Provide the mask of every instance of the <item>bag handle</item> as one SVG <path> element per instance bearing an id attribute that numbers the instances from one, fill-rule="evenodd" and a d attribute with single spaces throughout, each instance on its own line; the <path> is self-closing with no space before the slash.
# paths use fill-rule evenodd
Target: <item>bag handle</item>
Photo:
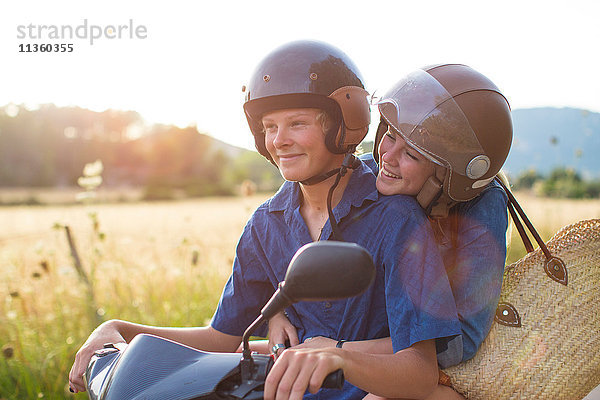
<path id="1" fill-rule="evenodd" d="M 538 244 L 546 259 L 544 266 L 545 273 L 553 280 L 566 286 L 568 282 L 568 275 L 566 267 L 563 261 L 559 258 L 552 255 L 512 193 L 497 175 L 495 179 L 503 189 L 507 195 L 508 199 L 507 207 L 510 214 L 528 253 L 532 253 L 534 249 L 530 239 L 526 232 L 525 226 Z M 521 319 L 519 314 L 515 307 L 509 303 L 503 302 L 499 302 L 496 310 L 495 321 L 506 326 L 517 327 L 521 327 Z"/>
<path id="2" fill-rule="evenodd" d="M 568 275 L 566 267 L 563 261 L 559 258 L 552 255 L 521 207 L 512 193 L 502 181 L 496 176 L 495 180 L 499 183 L 506 193 L 508 197 L 508 202 L 507 206 L 516 227 L 528 253 L 534 251 L 533 246 L 523 226 L 523 222 L 544 254 L 546 261 L 544 268 L 547 275 L 552 279 L 566 286 L 568 282 Z"/>

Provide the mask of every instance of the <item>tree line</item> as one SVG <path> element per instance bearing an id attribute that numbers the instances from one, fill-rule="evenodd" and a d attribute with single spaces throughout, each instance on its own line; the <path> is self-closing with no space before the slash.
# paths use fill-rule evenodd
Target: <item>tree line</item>
<path id="1" fill-rule="evenodd" d="M 579 199 L 584 198 L 596 198 L 600 197 L 600 180 L 584 180 L 578 172 L 571 168 L 563 167 L 556 167 L 549 174 L 543 175 L 532 169 L 521 172 L 514 181 L 513 190 L 531 190 L 541 196 L 558 198 L 562 197 Z"/>
<path id="2" fill-rule="evenodd" d="M 192 127 L 182 128 L 169 125 L 156 125 L 146 126 L 137 112 L 109 110 L 97 112 L 77 107 L 57 107 L 52 104 L 33 109 L 11 104 L 0 108 L 0 187 L 66 187 L 75 185 L 85 164 L 101 159 L 104 168 L 103 175 L 103 185 L 110 187 L 128 186 L 145 187 L 147 198 L 168 198 L 174 190 L 183 191 L 187 196 L 233 195 L 244 181 L 252 181 L 259 190 L 271 191 L 278 187 L 281 182 L 279 172 L 256 152 L 240 149 L 218 141 Z"/>
<path id="3" fill-rule="evenodd" d="M 110 110 L 97 112 L 77 107 L 57 107 L 51 104 L 29 109 L 22 105 L 10 104 L 0 108 L 0 187 L 64 187 L 75 186 L 85 164 L 98 160 L 103 164 L 103 186 L 112 187 L 127 186 L 144 187 L 146 199 L 169 199 L 177 191 L 189 197 L 237 194 L 242 183 L 248 183 L 262 191 L 274 191 L 282 182 L 279 172 L 256 152 L 230 146 L 200 132 L 194 127 L 181 128 L 170 125 L 145 125 L 138 112 Z M 543 197 L 598 198 L 600 194 L 600 180 L 585 180 L 572 168 L 558 167 L 545 176 L 534 170 L 523 171 L 511 180 L 515 190 L 532 190 Z M 372 151 L 372 141 L 361 144 L 362 152 Z"/>

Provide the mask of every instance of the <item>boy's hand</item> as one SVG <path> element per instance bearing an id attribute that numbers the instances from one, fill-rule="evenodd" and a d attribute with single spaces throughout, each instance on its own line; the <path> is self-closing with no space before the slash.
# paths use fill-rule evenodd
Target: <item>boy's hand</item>
<path id="1" fill-rule="evenodd" d="M 295 348 L 284 351 L 276 361 L 273 367 L 266 378 L 264 396 L 264 400 L 301 400 L 307 388 L 311 393 L 315 393 L 320 389 L 323 382 L 328 374 L 339 369 L 343 369 L 344 361 L 341 355 L 343 350 L 335 348 L 319 349 Z"/>
<path id="2" fill-rule="evenodd" d="M 124 339 L 119 333 L 112 321 L 108 321 L 97 327 L 92 333 L 76 354 L 75 360 L 69 374 L 69 387 L 73 393 L 82 392 L 86 390 L 83 376 L 94 352 L 103 348 L 105 343 L 126 343 Z"/>

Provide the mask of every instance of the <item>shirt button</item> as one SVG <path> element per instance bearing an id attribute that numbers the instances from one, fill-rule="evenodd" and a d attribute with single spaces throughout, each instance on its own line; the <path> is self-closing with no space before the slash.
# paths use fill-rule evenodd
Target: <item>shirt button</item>
<path id="1" fill-rule="evenodd" d="M 324 305 L 324 307 L 328 309 L 331 308 L 332 304 L 329 302 L 325 302 Z"/>

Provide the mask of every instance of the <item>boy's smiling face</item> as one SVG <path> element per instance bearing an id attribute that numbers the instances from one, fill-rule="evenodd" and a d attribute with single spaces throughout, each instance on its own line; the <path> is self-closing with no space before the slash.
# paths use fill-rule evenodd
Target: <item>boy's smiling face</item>
<path id="1" fill-rule="evenodd" d="M 278 167 L 285 180 L 292 181 L 302 181 L 339 167 L 341 161 L 327 149 L 322 125 L 318 117 L 322 110 L 310 108 L 299 108 L 297 109 L 286 109 L 269 112 L 263 115 L 262 119 L 265 135 L 265 142 L 267 150 Z"/>

